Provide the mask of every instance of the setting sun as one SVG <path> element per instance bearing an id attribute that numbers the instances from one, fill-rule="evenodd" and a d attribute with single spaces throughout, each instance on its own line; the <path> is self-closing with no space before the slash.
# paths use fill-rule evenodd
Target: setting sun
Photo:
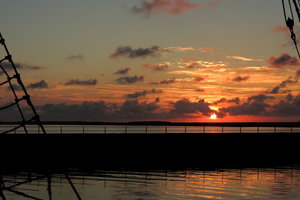
<path id="1" fill-rule="evenodd" d="M 215 114 L 211 114 L 210 119 L 215 120 L 217 119 L 217 115 L 214 113 Z"/>

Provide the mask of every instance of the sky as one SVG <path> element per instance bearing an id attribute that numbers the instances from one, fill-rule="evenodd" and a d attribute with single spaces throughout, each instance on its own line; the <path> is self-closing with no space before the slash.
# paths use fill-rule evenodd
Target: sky
<path id="1" fill-rule="evenodd" d="M 14 61 L 23 81 L 42 120 L 120 121 L 224 122 L 300 121 L 299 75 L 300 63 L 285 26 L 281 1 L 257 0 L 112 0 L 11 0 L 1 2 L 0 27 Z M 0 89 L 0 105 L 7 105 L 15 100 L 7 85 L 2 85 Z M 8 110 L 0 111 L 0 120 L 16 120 L 18 113 L 15 107 Z M 1 63 L 8 72 L 12 73 L 11 66 L 5 61 Z M 15 82 L 18 96 L 22 97 L 23 93 Z M 0 71 L 0 83 L 7 78 Z M 0 57 L 5 57 L 5 52 L 1 49 Z M 30 115 L 28 108 L 24 105 L 25 113 Z M 214 113 L 218 119 L 211 119 Z M 296 30 L 296 35 L 300 36 L 300 32 Z"/>

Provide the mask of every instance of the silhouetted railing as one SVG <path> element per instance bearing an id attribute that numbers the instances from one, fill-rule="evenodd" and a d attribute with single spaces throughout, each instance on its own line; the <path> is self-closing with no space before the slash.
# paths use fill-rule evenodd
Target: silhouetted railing
<path id="1" fill-rule="evenodd" d="M 250 127 L 242 126 L 244 127 L 228 126 L 171 126 L 163 125 L 159 126 L 133 125 L 44 125 L 45 128 L 48 134 L 185 134 L 219 134 L 234 133 L 241 134 L 250 133 L 254 134 L 265 133 L 300 133 L 300 127 L 259 127 L 261 126 L 254 127 Z M 42 132 L 39 126 L 35 125 L 28 125 L 28 132 L 31 134 L 41 134 Z M 15 126 L 13 125 L 0 125 L 0 130 L 6 130 Z M 26 133 L 20 129 L 15 131 L 11 133 L 19 134 Z"/>

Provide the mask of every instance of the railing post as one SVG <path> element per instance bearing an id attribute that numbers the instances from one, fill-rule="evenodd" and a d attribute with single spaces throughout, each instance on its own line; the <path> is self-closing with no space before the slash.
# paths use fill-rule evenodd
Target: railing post
<path id="1" fill-rule="evenodd" d="M 147 130 L 147 125 L 145 128 L 145 133 L 146 135 L 148 131 Z"/>
<path id="2" fill-rule="evenodd" d="M 106 125 L 104 128 L 104 134 L 106 134 Z"/>
<path id="3" fill-rule="evenodd" d="M 206 129 L 205 130 L 205 126 L 203 126 L 203 133 L 205 133 Z"/>
<path id="4" fill-rule="evenodd" d="M 293 133 L 293 127 L 291 127 L 291 133 Z"/>
<path id="5" fill-rule="evenodd" d="M 222 135 L 224 132 L 224 126 L 222 126 Z"/>
<path id="6" fill-rule="evenodd" d="M 187 132 L 187 127 L 185 125 L 185 135 Z"/>
<path id="7" fill-rule="evenodd" d="M 258 125 L 257 127 L 257 133 L 259 133 L 259 130 L 260 132 Z"/>
<path id="8" fill-rule="evenodd" d="M 62 125 L 60 128 L 60 134 L 62 134 L 63 130 Z"/>
<path id="9" fill-rule="evenodd" d="M 240 125 L 240 135 L 242 132 L 242 127 Z"/>
<path id="10" fill-rule="evenodd" d="M 125 125 L 125 134 L 127 134 L 127 127 Z"/>
<path id="11" fill-rule="evenodd" d="M 274 128 L 274 133 L 278 132 L 277 131 L 276 125 Z"/>
<path id="12" fill-rule="evenodd" d="M 165 128 L 165 134 L 167 134 L 168 133 L 167 126 Z"/>
<path id="13" fill-rule="evenodd" d="M 85 134 L 85 128 L 83 124 L 83 134 Z"/>

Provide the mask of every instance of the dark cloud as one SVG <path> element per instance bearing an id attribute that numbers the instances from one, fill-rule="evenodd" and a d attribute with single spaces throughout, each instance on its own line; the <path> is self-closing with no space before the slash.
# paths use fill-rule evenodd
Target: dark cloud
<path id="1" fill-rule="evenodd" d="M 229 114 L 233 116 L 242 115 L 250 115 L 259 116 L 263 116 L 267 115 L 268 112 L 267 109 L 269 106 L 268 104 L 261 102 L 246 102 L 240 105 L 231 106 L 224 108 L 218 109 L 222 112 L 228 113 Z"/>
<path id="2" fill-rule="evenodd" d="M 41 80 L 41 81 L 29 84 L 27 87 L 27 88 L 34 89 L 39 89 L 48 88 L 48 83 L 43 80 Z"/>
<path id="3" fill-rule="evenodd" d="M 120 69 L 116 72 L 113 74 L 120 75 L 124 75 L 128 73 L 131 69 L 132 68 L 122 68 L 124 69 Z"/>
<path id="4" fill-rule="evenodd" d="M 164 63 L 160 64 L 152 64 L 154 65 L 148 64 L 142 65 L 143 68 L 150 69 L 153 71 L 165 71 L 169 68 L 169 64 L 167 63 Z"/>
<path id="5" fill-rule="evenodd" d="M 275 97 L 266 95 L 264 94 L 260 94 L 258 95 L 254 95 L 250 97 L 248 97 L 248 102 L 252 102 L 261 103 L 265 102 L 267 100 L 271 100 L 275 99 Z"/>
<path id="6" fill-rule="evenodd" d="M 172 84 L 176 82 L 176 80 L 174 77 L 173 79 L 169 79 L 155 82 L 151 82 L 150 84 L 160 84 L 164 85 L 165 83 L 165 85 Z"/>
<path id="7" fill-rule="evenodd" d="M 240 76 L 238 76 L 234 78 L 233 77 L 232 81 L 239 82 L 245 81 L 249 79 L 251 77 L 249 76 L 242 76 L 244 77 Z"/>
<path id="8" fill-rule="evenodd" d="M 201 113 L 206 116 L 208 116 L 210 115 L 212 111 L 209 107 L 209 103 L 206 103 L 205 100 L 200 100 L 197 102 L 191 102 L 187 99 L 182 99 L 178 101 L 172 103 L 174 106 L 174 108 L 170 110 L 169 114 L 174 117 L 177 116 L 181 116 L 185 114 L 200 113 Z"/>
<path id="9" fill-rule="evenodd" d="M 119 46 L 114 53 L 110 55 L 110 58 L 114 59 L 115 58 L 123 57 L 132 58 L 144 57 L 157 55 L 159 53 L 160 49 L 158 46 L 153 46 L 149 48 L 143 48 L 133 49 L 129 46 Z"/>
<path id="10" fill-rule="evenodd" d="M 288 101 L 292 101 L 294 98 L 295 97 L 291 94 L 288 94 L 286 97 L 287 102 Z"/>
<path id="11" fill-rule="evenodd" d="M 126 76 L 118 78 L 116 81 L 117 82 L 121 84 L 132 84 L 138 82 L 143 82 L 144 80 L 144 76 L 140 76 L 134 75 L 136 76 Z"/>
<path id="12" fill-rule="evenodd" d="M 21 86 L 17 84 L 12 84 L 13 89 L 16 91 L 22 91 L 23 90 Z M 9 85 L 6 89 L 9 91 L 11 91 L 11 87 Z"/>
<path id="13" fill-rule="evenodd" d="M 274 56 L 269 59 L 268 62 L 271 65 L 269 66 L 280 68 L 288 66 L 300 66 L 300 62 L 298 58 L 290 56 L 289 54 L 283 53 L 280 56 L 276 57 Z"/>
<path id="14" fill-rule="evenodd" d="M 206 90 L 199 88 L 194 90 L 197 92 L 204 92 Z"/>
<path id="15" fill-rule="evenodd" d="M 97 84 L 97 80 L 96 79 L 84 80 L 74 79 L 72 79 L 68 81 L 63 84 L 64 85 L 77 85 L 88 86 L 92 86 Z"/>
<path id="16" fill-rule="evenodd" d="M 198 68 L 202 68 L 206 67 L 202 64 L 197 62 L 193 62 L 191 63 L 187 63 L 184 67 L 189 70 L 200 69 Z"/>
<path id="17" fill-rule="evenodd" d="M 157 112 L 160 107 L 156 104 L 156 100 L 153 102 L 147 103 L 143 102 L 139 102 L 136 100 L 127 100 L 120 105 L 108 103 L 103 101 L 95 102 L 84 102 L 81 104 L 64 104 L 66 103 L 58 104 L 47 104 L 42 106 L 38 106 L 37 109 L 43 120 L 57 120 L 82 121 L 120 121 L 155 120 L 163 118 Z"/>
<path id="18" fill-rule="evenodd" d="M 258 94 L 260 95 L 255 95 L 248 98 L 247 101 L 242 104 L 238 105 L 231 106 L 224 108 L 219 109 L 221 113 L 222 112 L 227 113 L 233 116 L 242 115 L 267 116 L 269 113 L 270 105 L 266 103 L 267 100 L 271 100 L 276 99 L 272 96 L 270 96 L 263 94 Z"/>
<path id="19" fill-rule="evenodd" d="M 240 101 L 239 97 L 236 97 L 236 98 L 228 100 L 226 98 L 222 98 L 212 103 L 212 105 L 217 105 L 223 103 L 232 103 L 239 104 L 240 102 Z"/>
<path id="20" fill-rule="evenodd" d="M 196 77 L 192 80 L 199 82 L 200 82 L 204 80 L 205 80 L 205 78 L 200 76 Z"/>
<path id="21" fill-rule="evenodd" d="M 140 6 L 134 6 L 131 11 L 135 14 L 142 14 L 146 16 L 150 16 L 151 14 L 161 12 L 159 13 L 164 13 L 174 15 L 182 14 L 183 13 L 197 8 L 204 7 L 216 7 L 219 5 L 219 1 L 213 1 L 206 3 L 193 3 L 188 1 L 190 0 L 148 0 L 150 1 L 142 0 Z"/>
<path id="22" fill-rule="evenodd" d="M 40 66 L 31 65 L 28 65 L 23 63 L 17 62 L 14 63 L 17 70 L 40 70 L 44 68 Z M 12 63 L 6 62 L 2 62 L 1 65 L 4 69 L 4 70 L 8 72 L 13 70 L 13 68 L 11 64 Z M 0 71 L 0 75 L 4 74 L 4 73 L 1 69 Z"/>
<path id="23" fill-rule="evenodd" d="M 292 85 L 298 83 L 298 80 L 297 79 L 295 80 L 292 79 L 292 77 L 289 77 L 287 80 L 283 81 L 278 85 L 271 89 L 271 91 L 266 92 L 269 94 L 273 94 L 286 93 L 290 91 L 288 90 L 281 91 L 283 90 L 281 89 L 288 87 L 286 86 Z"/>
<path id="24" fill-rule="evenodd" d="M 212 103 L 213 105 L 217 105 L 221 103 L 226 103 L 227 102 L 226 98 L 222 98 Z"/>
<path id="25" fill-rule="evenodd" d="M 231 103 L 240 104 L 241 101 L 239 97 L 236 97 L 236 98 L 228 100 L 228 103 Z"/>
<path id="26" fill-rule="evenodd" d="M 71 55 L 66 58 L 68 60 L 83 60 L 84 59 L 84 55 L 80 54 L 76 54 L 78 55 Z"/>
<path id="27" fill-rule="evenodd" d="M 151 89 L 153 90 L 146 90 L 139 92 L 137 92 L 130 94 L 125 95 L 126 98 L 136 98 L 143 97 L 149 94 L 160 94 L 164 92 L 161 90 Z"/>

